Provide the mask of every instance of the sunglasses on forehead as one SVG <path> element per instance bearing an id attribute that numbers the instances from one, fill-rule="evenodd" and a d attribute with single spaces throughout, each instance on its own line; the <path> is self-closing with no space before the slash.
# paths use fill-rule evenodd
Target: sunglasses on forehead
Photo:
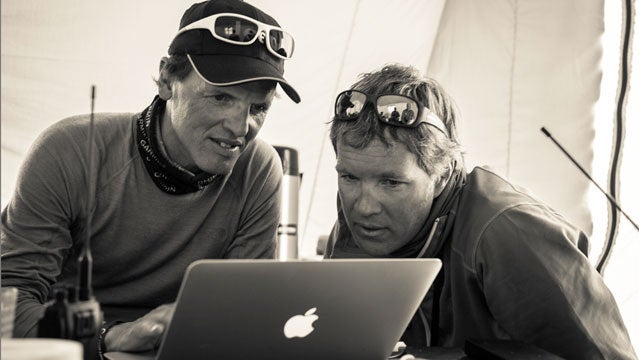
<path id="1" fill-rule="evenodd" d="M 389 125 L 410 128 L 414 128 L 423 123 L 434 127 L 446 135 L 448 134 L 445 126 L 441 119 L 433 112 L 426 107 L 420 106 L 418 102 L 411 97 L 403 95 L 392 94 L 370 95 L 357 90 L 348 90 L 340 93 L 336 98 L 334 115 L 337 120 L 355 120 L 367 104 L 372 104 L 375 109 L 375 113 L 379 121 Z"/>
<path id="2" fill-rule="evenodd" d="M 263 23 L 249 17 L 243 15 L 231 13 L 220 13 L 196 21 L 188 25 L 179 30 L 175 37 L 187 31 L 198 29 L 209 30 L 214 38 L 224 42 L 236 45 L 251 45 L 259 38 L 260 42 L 264 42 L 268 50 L 277 57 L 283 59 L 291 59 L 294 49 L 294 40 L 292 36 L 279 27 Z"/>

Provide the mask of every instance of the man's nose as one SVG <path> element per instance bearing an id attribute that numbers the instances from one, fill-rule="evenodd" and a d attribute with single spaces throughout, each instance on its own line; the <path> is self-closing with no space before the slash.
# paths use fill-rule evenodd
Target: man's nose
<path id="1" fill-rule="evenodd" d="M 378 198 L 378 193 L 372 185 L 366 184 L 362 184 L 356 197 L 354 206 L 356 211 L 361 215 L 366 216 L 377 214 L 381 211 L 381 205 Z"/>
<path id="2" fill-rule="evenodd" d="M 237 106 L 224 122 L 224 127 L 229 131 L 237 138 L 245 137 L 249 130 L 249 124 L 251 119 L 250 112 L 250 106 L 245 104 Z"/>

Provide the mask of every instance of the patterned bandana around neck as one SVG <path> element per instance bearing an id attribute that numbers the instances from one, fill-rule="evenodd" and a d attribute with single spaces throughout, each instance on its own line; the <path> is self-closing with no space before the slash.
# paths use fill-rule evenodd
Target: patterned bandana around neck
<path id="1" fill-rule="evenodd" d="M 164 192 L 177 195 L 195 192 L 203 189 L 215 180 L 217 175 L 201 172 L 197 174 L 193 174 L 186 170 L 178 166 L 164 156 L 159 149 L 157 133 L 160 126 L 161 118 L 165 108 L 166 102 L 157 96 L 156 96 L 150 106 L 140 113 L 137 119 L 137 135 L 136 139 L 138 149 L 147 171 L 156 185 Z"/>

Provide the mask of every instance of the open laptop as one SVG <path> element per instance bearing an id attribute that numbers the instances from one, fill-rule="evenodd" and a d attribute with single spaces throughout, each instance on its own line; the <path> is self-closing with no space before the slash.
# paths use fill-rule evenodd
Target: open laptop
<path id="1" fill-rule="evenodd" d="M 272 359 L 387 359 L 441 268 L 441 261 L 437 259 L 332 259 L 317 261 L 238 260 L 199 260 L 190 265 L 186 272 L 178 295 L 176 309 L 157 354 L 107 353 L 106 357 L 111 360 L 156 359 L 244 359 L 249 358 Z"/>

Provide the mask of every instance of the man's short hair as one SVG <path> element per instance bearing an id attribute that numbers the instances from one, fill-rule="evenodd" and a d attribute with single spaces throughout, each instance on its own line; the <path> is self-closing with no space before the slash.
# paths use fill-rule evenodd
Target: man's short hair
<path id="1" fill-rule="evenodd" d="M 409 150 L 417 156 L 419 166 L 431 176 L 439 176 L 448 171 L 454 161 L 459 166 L 463 166 L 463 155 L 456 128 L 458 113 L 452 99 L 435 80 L 423 77 L 414 67 L 396 64 L 388 65 L 377 71 L 360 75 L 360 79 L 350 88 L 373 95 L 380 94 L 397 94 L 410 96 L 418 101 L 420 106 L 425 106 L 435 113 L 444 123 L 449 135 L 447 136 L 435 128 L 423 123 L 416 128 L 404 128 L 388 125 L 379 121 L 377 117 L 373 106 L 366 106 L 356 120 L 344 121 L 335 119 L 331 120 L 330 137 L 334 150 L 337 151 L 337 144 L 338 140 L 351 147 L 358 148 L 363 148 L 369 145 L 374 139 L 378 139 L 384 144 L 390 147 L 393 142 L 405 144 Z"/>
<path id="2" fill-rule="evenodd" d="M 190 73 L 193 69 L 191 64 L 186 55 L 171 55 L 165 58 L 165 63 L 160 71 L 158 80 L 156 80 L 156 83 L 165 83 L 170 84 L 175 81 L 180 81 L 186 78 Z"/>

